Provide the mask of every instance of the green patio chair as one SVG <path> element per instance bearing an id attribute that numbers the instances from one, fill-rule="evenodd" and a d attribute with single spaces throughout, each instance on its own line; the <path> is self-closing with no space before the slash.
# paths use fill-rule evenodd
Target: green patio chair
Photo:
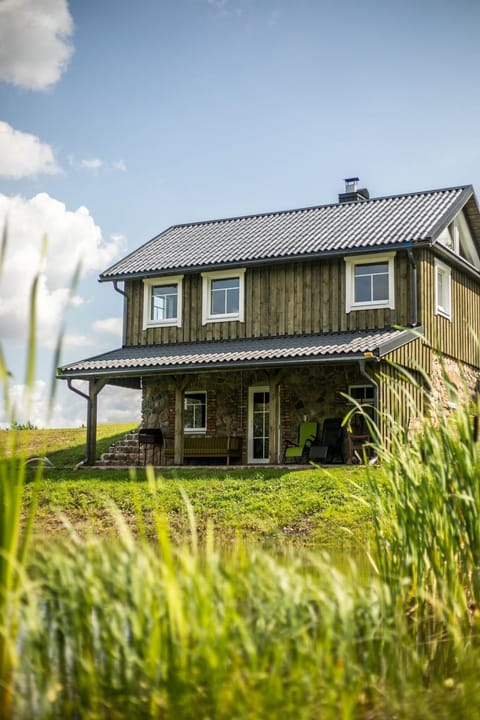
<path id="1" fill-rule="evenodd" d="M 304 463 L 308 462 L 310 447 L 317 437 L 318 427 L 318 422 L 303 422 L 299 424 L 298 439 L 296 443 L 289 441 L 286 442 L 283 457 L 283 462 L 285 462 L 289 459 L 300 459 L 300 461 Z"/>

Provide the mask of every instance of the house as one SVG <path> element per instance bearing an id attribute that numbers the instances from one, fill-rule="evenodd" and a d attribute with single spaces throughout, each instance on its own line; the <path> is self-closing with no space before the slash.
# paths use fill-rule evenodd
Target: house
<path id="1" fill-rule="evenodd" d="M 471 185 L 371 199 L 367 190 L 358 188 L 358 178 L 349 178 L 336 204 L 172 226 L 100 274 L 100 282 L 111 282 L 124 300 L 124 336 L 121 348 L 61 367 L 57 375 L 88 400 L 87 463 L 95 463 L 97 396 L 106 384 L 142 389 L 142 426 L 169 439 L 169 461 L 182 465 L 186 446 L 196 438 L 200 456 L 201 438 L 236 439 L 235 463 L 279 463 L 286 439 L 295 439 L 300 422 L 314 420 L 321 426 L 326 418 L 343 417 L 349 407 L 345 393 L 389 412 L 395 401 L 387 379 L 397 372 L 390 361 L 424 373 L 435 380 L 439 375 L 439 360 L 431 346 L 442 350 L 453 378 L 466 377 L 473 392 L 480 363 L 470 328 L 480 338 L 480 213 Z M 74 381 L 88 380 L 88 394 L 78 389 Z M 439 391 L 438 403 L 448 402 L 443 392 Z"/>

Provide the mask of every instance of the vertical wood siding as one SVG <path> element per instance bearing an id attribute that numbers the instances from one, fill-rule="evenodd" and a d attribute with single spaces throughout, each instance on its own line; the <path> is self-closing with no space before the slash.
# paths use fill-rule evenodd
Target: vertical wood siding
<path id="1" fill-rule="evenodd" d="M 451 277 L 451 320 L 436 314 L 435 309 L 435 266 L 433 253 L 426 248 L 420 254 L 420 274 L 422 281 L 420 293 L 423 312 L 422 322 L 425 328 L 426 339 L 430 342 L 433 348 L 439 349 L 445 354 L 476 367 L 480 367 L 480 354 L 477 340 L 480 336 L 480 283 L 469 274 L 456 268 L 452 268 Z"/>
<path id="2" fill-rule="evenodd" d="M 250 268 L 245 272 L 245 322 L 225 322 L 202 324 L 202 279 L 200 274 L 185 275 L 183 282 L 183 310 L 182 327 L 151 328 L 143 331 L 143 284 L 141 280 L 127 281 L 126 286 L 128 302 L 127 345 L 153 344 L 285 335 L 351 331 L 363 329 L 380 329 L 392 325 L 406 325 L 411 321 L 410 300 L 411 291 L 407 255 L 400 251 L 395 258 L 395 308 L 345 313 L 345 263 L 343 257 L 324 261 L 280 263 Z"/>
<path id="3" fill-rule="evenodd" d="M 425 377 L 429 378 L 431 374 L 432 352 L 427 343 L 421 337 L 394 351 L 384 358 L 380 366 L 379 376 L 380 394 L 380 407 L 387 418 L 392 418 L 398 421 L 402 426 L 407 427 L 412 417 L 416 417 L 422 414 L 424 410 L 424 390 L 426 386 Z M 406 370 L 411 378 L 411 383 L 401 369 Z M 414 405 L 408 407 L 410 400 Z"/>

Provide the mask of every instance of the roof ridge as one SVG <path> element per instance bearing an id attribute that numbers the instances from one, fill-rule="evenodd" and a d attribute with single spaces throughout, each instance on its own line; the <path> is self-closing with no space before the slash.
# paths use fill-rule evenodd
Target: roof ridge
<path id="1" fill-rule="evenodd" d="M 153 238 L 154 239 L 174 228 L 195 227 L 199 226 L 224 223 L 278 215 L 285 215 L 310 211 L 315 210 L 332 208 L 355 204 L 361 206 L 365 206 L 376 202 L 397 199 L 405 197 L 415 197 L 421 195 L 428 195 L 463 190 L 474 187 L 470 184 L 462 185 L 411 192 L 399 193 L 385 196 L 373 197 L 360 201 L 339 202 L 293 208 L 281 210 L 268 211 L 264 212 L 210 219 L 198 221 L 173 224 Z"/>
<path id="2" fill-rule="evenodd" d="M 171 274 L 173 270 L 191 272 L 196 269 L 211 270 L 221 267 L 285 260 L 360 251 L 378 251 L 380 246 L 386 250 L 414 241 L 431 241 L 432 229 L 443 223 L 453 207 L 455 211 L 474 195 L 472 184 L 375 197 L 360 202 L 334 203 L 273 211 L 172 225 L 115 262 L 100 274 L 99 281 L 123 280 L 127 277 L 152 277 L 156 274 Z"/>

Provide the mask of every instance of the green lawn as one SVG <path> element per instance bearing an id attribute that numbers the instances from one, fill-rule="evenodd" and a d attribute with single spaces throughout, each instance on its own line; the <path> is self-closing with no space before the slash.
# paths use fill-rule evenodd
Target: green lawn
<path id="1" fill-rule="evenodd" d="M 110 506 L 112 502 L 119 508 L 129 524 L 137 529 L 143 522 L 147 536 L 155 535 L 155 513 L 161 511 L 167 513 L 174 538 L 182 538 L 190 531 L 185 495 L 193 507 L 199 534 L 204 535 L 208 522 L 213 523 L 216 533 L 226 542 L 233 542 L 239 535 L 246 541 L 259 542 L 269 548 L 280 543 L 310 545 L 321 543 L 331 548 L 352 548 L 366 540 L 370 530 L 370 518 L 365 506 L 354 496 L 353 481 L 366 491 L 363 469 L 337 468 L 288 471 L 282 470 L 206 470 L 167 470 L 155 473 L 155 484 L 147 482 L 144 471 L 137 471 L 136 476 L 129 477 L 128 471 L 61 471 L 47 470 L 38 488 L 39 495 L 35 529 L 38 535 L 62 533 L 64 517 L 81 532 L 107 533 L 115 531 L 116 521 Z M 26 494 L 27 498 L 32 494 L 33 484 L 28 484 Z"/>
<path id="2" fill-rule="evenodd" d="M 67 525 L 72 524 L 79 533 L 107 534 L 116 532 L 117 524 L 112 504 L 119 508 L 130 526 L 150 537 L 155 536 L 155 517 L 159 511 L 167 513 L 174 540 L 185 538 L 190 531 L 185 495 L 192 506 L 200 536 L 204 535 L 208 523 L 213 523 L 216 535 L 228 545 L 239 538 L 281 551 L 288 546 L 324 546 L 329 548 L 353 550 L 365 544 L 370 534 L 371 521 L 368 509 L 357 497 L 367 494 L 365 469 L 357 467 L 314 468 L 307 470 L 265 469 L 167 469 L 155 471 L 154 482 L 148 482 L 144 469 L 126 470 L 75 469 L 76 464 L 84 457 L 85 428 L 76 429 L 21 431 L 15 435 L 27 458 L 44 453 L 56 467 L 46 468 L 38 487 L 38 506 L 35 522 L 35 534 L 40 539 L 65 534 Z M 98 428 L 99 453 L 131 429 L 132 425 L 105 425 Z M 0 452 L 8 453 L 9 433 L 0 434 Z M 32 497 L 34 483 L 28 481 L 25 495 L 26 503 Z M 28 479 L 33 479 L 34 472 L 31 468 Z"/>
<path id="3" fill-rule="evenodd" d="M 77 428 L 48 429 L 12 431 L 0 431 L 0 456 L 10 454 L 12 442 L 16 442 L 19 451 L 23 452 L 27 458 L 46 455 L 56 468 L 73 468 L 86 457 L 86 427 Z M 97 429 L 97 455 L 107 451 L 110 445 L 119 440 L 137 425 L 130 423 L 99 425 Z"/>
<path id="4" fill-rule="evenodd" d="M 84 456 L 85 428 L 54 430 L 28 430 L 0 433 L 0 453 L 8 455 L 11 442 L 14 438 L 27 457 L 46 455 L 55 467 L 46 469 L 38 486 L 38 507 L 35 523 L 35 533 L 40 538 L 64 534 L 66 525 L 70 522 L 81 535 L 91 531 L 97 534 L 116 532 L 115 514 L 112 510 L 112 503 L 120 509 L 127 522 L 137 531 L 144 525 L 147 536 L 155 535 L 155 515 L 166 511 L 174 538 L 182 538 L 190 532 L 185 494 L 192 505 L 200 535 L 204 534 L 208 522 L 213 523 L 216 535 L 229 544 L 240 536 L 245 540 L 280 550 L 287 545 L 323 545 L 329 548 L 350 549 L 363 545 L 369 536 L 371 524 L 368 510 L 354 495 L 367 493 L 365 469 L 356 467 L 315 468 L 302 470 L 268 469 L 167 469 L 156 471 L 154 483 L 147 481 L 145 471 L 86 469 L 74 469 Z M 133 427 L 130 425 L 100 425 L 98 429 L 99 454 Z M 26 502 L 32 497 L 33 485 L 30 481 L 26 488 Z M 34 478 L 34 468 L 29 471 L 29 481 Z"/>

